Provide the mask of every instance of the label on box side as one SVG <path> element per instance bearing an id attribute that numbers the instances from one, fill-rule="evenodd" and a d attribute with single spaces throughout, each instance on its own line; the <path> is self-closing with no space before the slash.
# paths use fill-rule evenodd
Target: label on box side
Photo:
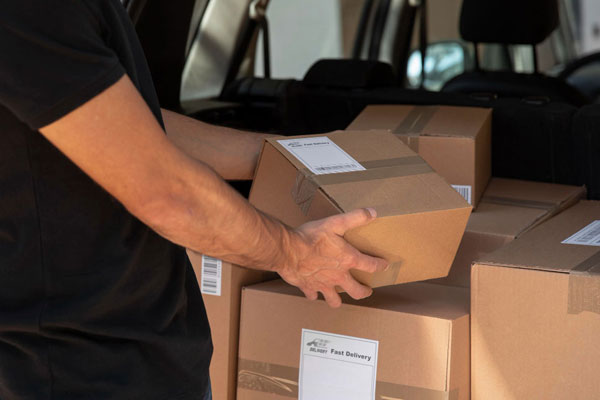
<path id="1" fill-rule="evenodd" d="M 305 138 L 278 140 L 280 144 L 306 166 L 314 175 L 330 174 L 365 170 L 365 168 L 336 144 L 327 137 L 312 137 L 310 138 Z"/>
<path id="2" fill-rule="evenodd" d="M 222 273 L 222 261 L 213 257 L 202 255 L 201 274 L 201 293 L 218 296 L 221 296 Z"/>
<path id="3" fill-rule="evenodd" d="M 560 243 L 567 244 L 585 245 L 592 246 L 600 246 L 600 220 L 596 220 L 582 229 Z"/>
<path id="4" fill-rule="evenodd" d="M 303 329 L 302 334 L 302 345 L 300 358 L 299 379 L 299 400 L 329 400 L 333 399 L 356 400 L 375 400 L 378 347 L 378 341 Z"/>
<path id="5" fill-rule="evenodd" d="M 472 193 L 472 187 L 469 185 L 451 185 L 471 206 L 472 204 L 472 197 L 471 199 Z"/>

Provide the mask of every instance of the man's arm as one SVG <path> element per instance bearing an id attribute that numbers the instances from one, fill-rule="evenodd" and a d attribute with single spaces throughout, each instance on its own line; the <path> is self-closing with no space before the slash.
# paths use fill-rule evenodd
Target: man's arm
<path id="1" fill-rule="evenodd" d="M 264 139 L 272 135 L 239 131 L 232 129 L 212 125 L 163 109 L 162 114 L 168 138 L 178 147 L 190 156 L 205 163 L 215 170 L 224 180 L 249 180 L 253 179 L 258 158 Z"/>
<path id="2" fill-rule="evenodd" d="M 359 210 L 306 224 L 295 231 L 259 212 L 225 183 L 212 169 L 181 151 L 168 139 L 128 77 L 124 76 L 115 84 L 94 98 L 57 121 L 40 129 L 41 133 L 93 179 L 121 202 L 130 212 L 166 238 L 185 247 L 238 264 L 254 268 L 276 270 L 285 280 L 303 290 L 307 297 L 314 300 L 320 291 L 331 306 L 338 306 L 342 303 L 334 287 L 339 286 L 355 298 L 367 297 L 372 290 L 356 282 L 348 271 L 352 268 L 372 272 L 386 268 L 386 261 L 360 254 L 341 237 L 348 229 L 368 223 L 373 217 L 374 211 Z"/>

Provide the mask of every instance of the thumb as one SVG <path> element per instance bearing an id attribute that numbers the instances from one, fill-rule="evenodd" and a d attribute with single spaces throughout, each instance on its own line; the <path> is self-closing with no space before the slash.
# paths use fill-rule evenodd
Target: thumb
<path id="1" fill-rule="evenodd" d="M 367 224 L 376 218 L 376 211 L 372 208 L 361 208 L 363 209 L 358 209 L 345 213 L 333 216 L 329 218 L 328 224 L 330 224 L 331 229 L 336 235 L 342 236 L 349 230 Z"/>

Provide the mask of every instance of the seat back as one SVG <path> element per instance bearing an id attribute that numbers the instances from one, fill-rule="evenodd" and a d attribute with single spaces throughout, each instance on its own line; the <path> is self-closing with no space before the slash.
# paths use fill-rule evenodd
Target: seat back
<path id="1" fill-rule="evenodd" d="M 460 26 L 460 34 L 463 39 L 475 43 L 496 43 L 506 45 L 531 45 L 536 60 L 535 46 L 545 40 L 556 28 L 559 22 L 558 0 L 529 0 L 525 1 L 513 0 L 464 0 L 461 11 Z M 577 106 L 589 103 L 589 98 L 563 80 L 538 74 L 537 70 L 532 74 L 519 73 L 510 71 L 494 72 L 484 72 L 477 69 L 458 76 L 446 83 L 442 90 L 446 92 L 475 93 L 487 92 L 502 97 L 522 98 L 529 97 L 545 97 L 551 101 L 564 102 Z"/>

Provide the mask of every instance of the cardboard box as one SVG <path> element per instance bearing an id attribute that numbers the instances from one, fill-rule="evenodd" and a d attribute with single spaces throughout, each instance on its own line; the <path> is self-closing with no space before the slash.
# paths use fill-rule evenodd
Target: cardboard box
<path id="1" fill-rule="evenodd" d="M 585 188 L 581 187 L 499 178 L 492 178 L 477 210 L 471 214 L 454 262 L 447 277 L 431 281 L 437 283 L 465 287 L 470 287 L 470 275 L 472 263 L 483 256 L 500 248 L 534 227 L 579 201 L 585 194 Z"/>
<path id="2" fill-rule="evenodd" d="M 472 272 L 471 300 L 472 306 L 472 398 L 489 400 L 534 399 L 597 399 L 600 393 L 600 381 L 597 374 L 600 369 L 600 215 L 600 202 L 583 201 L 528 232 L 501 249 L 485 257 L 474 265 Z M 570 237 L 569 243 L 563 242 Z"/>
<path id="3" fill-rule="evenodd" d="M 483 108 L 440 106 L 376 105 L 366 106 L 362 113 L 348 126 L 349 130 L 385 129 L 395 133 L 427 162 L 437 172 L 463 194 L 469 203 L 477 207 L 480 199 L 491 176 L 491 110 Z"/>
<path id="4" fill-rule="evenodd" d="M 338 131 L 324 135 L 297 136 L 292 138 L 279 137 L 267 139 L 262 151 L 250 195 L 250 203 L 294 228 L 309 221 L 364 207 L 374 207 L 379 215 L 376 220 L 365 226 L 353 229 L 345 234 L 345 239 L 365 253 L 385 258 L 392 264 L 387 271 L 375 274 L 353 271 L 355 278 L 372 287 L 422 280 L 445 276 L 456 254 L 471 208 L 461 196 L 454 190 L 419 157 L 392 134 L 384 131 L 368 132 Z M 360 168 L 364 169 L 341 173 L 316 174 L 320 168 L 328 172 Z"/>
<path id="5" fill-rule="evenodd" d="M 203 298 L 210 325 L 213 344 L 214 349 L 210 367 L 210 373 L 214 400 L 234 400 L 236 396 L 237 359 L 239 336 L 239 324 L 241 297 L 241 290 L 243 286 L 278 278 L 277 274 L 267 272 L 248 269 L 198 254 L 189 250 L 187 252 L 202 291 Z"/>
<path id="6" fill-rule="evenodd" d="M 344 304 L 338 309 L 330 309 L 322 299 L 311 302 L 303 297 L 299 290 L 279 280 L 244 288 L 243 293 L 239 355 L 238 400 L 271 400 L 295 398 L 302 400 L 406 399 L 415 400 L 469 399 L 469 294 L 467 289 L 420 283 L 413 283 L 376 289 L 370 298 L 360 301 L 354 301 L 344 294 Z M 352 345 L 363 341 L 368 345 L 377 340 L 377 348 L 371 352 L 358 350 Z M 362 363 L 362 370 L 356 371 L 353 362 Z M 374 360 L 360 359 L 360 355 L 366 355 Z M 377 396 L 371 397 L 369 391 L 374 389 Z"/>

